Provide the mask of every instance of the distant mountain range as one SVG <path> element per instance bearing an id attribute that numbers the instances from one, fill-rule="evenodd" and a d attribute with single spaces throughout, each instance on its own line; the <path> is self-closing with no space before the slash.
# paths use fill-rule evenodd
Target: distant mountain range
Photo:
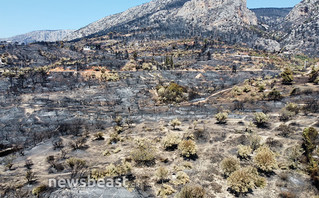
<path id="1" fill-rule="evenodd" d="M 248 10 L 246 0 L 153 0 L 148 3 L 134 7 L 123 12 L 103 18 L 84 27 L 78 30 L 37 31 L 9 38 L 4 40 L 28 43 L 38 41 L 76 40 L 86 37 L 96 37 L 116 32 L 124 34 L 135 38 L 148 39 L 177 38 L 195 36 L 206 36 L 218 40 L 224 41 L 230 44 L 243 43 L 249 47 L 263 50 L 274 51 L 278 51 L 287 50 L 299 53 L 319 54 L 316 49 L 319 45 L 319 0 L 304 0 L 293 8 L 264 8 Z"/>
<path id="2" fill-rule="evenodd" d="M 35 31 L 28 33 L 15 36 L 8 38 L 0 39 L 0 40 L 5 41 L 17 42 L 22 43 L 29 43 L 36 42 L 40 41 L 53 42 L 57 41 L 62 40 L 67 36 L 74 32 L 74 30 L 42 30 L 40 31 Z"/>
<path id="3" fill-rule="evenodd" d="M 257 18 L 253 12 L 246 8 L 246 0 L 159 0 L 152 0 L 151 2 L 138 6 L 132 8 L 124 12 L 106 17 L 76 31 L 66 37 L 69 40 L 102 35 L 112 32 L 118 32 L 142 35 L 152 38 L 165 36 L 173 38 L 184 36 L 185 37 L 192 35 L 201 35 L 207 33 L 214 35 L 227 35 L 226 33 L 243 31 L 241 30 L 252 25 L 257 25 Z M 233 40 L 238 40 L 234 36 Z"/>

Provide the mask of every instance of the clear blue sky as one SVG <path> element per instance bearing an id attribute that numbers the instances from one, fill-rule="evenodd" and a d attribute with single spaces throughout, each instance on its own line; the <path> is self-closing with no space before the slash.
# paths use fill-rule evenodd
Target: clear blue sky
<path id="1" fill-rule="evenodd" d="M 0 21 L 0 38 L 10 37 L 15 35 L 29 32 L 35 30 L 73 29 L 78 29 L 105 16 L 123 11 L 133 6 L 148 2 L 149 0 L 115 0 L 117 1 L 109 0 L 74 0 L 1 0 Z M 290 7 L 300 2 L 300 0 L 247 0 L 248 8 L 265 7 Z"/>

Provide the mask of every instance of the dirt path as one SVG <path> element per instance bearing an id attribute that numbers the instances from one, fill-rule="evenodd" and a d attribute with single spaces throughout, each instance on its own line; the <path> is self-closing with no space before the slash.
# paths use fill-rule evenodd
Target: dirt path
<path id="1" fill-rule="evenodd" d="M 205 99 L 197 102 L 193 102 L 192 105 L 198 105 L 196 104 L 206 103 L 209 99 L 218 95 L 226 92 L 232 90 L 232 88 L 227 88 L 229 89 L 225 89 L 217 92 L 209 96 Z"/>

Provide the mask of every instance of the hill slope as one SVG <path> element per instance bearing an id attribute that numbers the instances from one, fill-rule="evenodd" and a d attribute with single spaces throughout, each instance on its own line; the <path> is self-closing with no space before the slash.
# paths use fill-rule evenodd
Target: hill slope
<path id="1" fill-rule="evenodd" d="M 39 31 L 35 31 L 28 33 L 8 38 L 0 39 L 1 40 L 16 42 L 23 43 L 30 43 L 34 42 L 41 41 L 53 42 L 62 40 L 71 33 L 74 31 L 72 30 L 43 30 Z"/>

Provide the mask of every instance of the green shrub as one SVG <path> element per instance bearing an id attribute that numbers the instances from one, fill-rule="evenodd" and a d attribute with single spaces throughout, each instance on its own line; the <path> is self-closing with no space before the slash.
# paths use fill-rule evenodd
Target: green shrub
<path id="1" fill-rule="evenodd" d="M 250 146 L 240 145 L 238 147 L 238 156 L 243 159 L 249 159 L 251 154 L 252 154 L 252 150 Z"/>
<path id="2" fill-rule="evenodd" d="M 192 140 L 184 140 L 179 143 L 178 148 L 180 151 L 182 156 L 186 157 L 187 158 L 191 158 L 195 156 L 196 156 L 197 151 L 197 147 L 195 142 Z"/>
<path id="3" fill-rule="evenodd" d="M 206 194 L 206 193 L 205 189 L 201 186 L 195 185 L 187 185 L 182 188 L 180 192 L 177 196 L 177 198 L 204 198 Z"/>
<path id="4" fill-rule="evenodd" d="M 288 85 L 292 84 L 292 83 L 294 79 L 293 73 L 291 69 L 289 68 L 285 68 L 285 69 L 281 74 L 282 79 L 282 83 Z"/>
<path id="5" fill-rule="evenodd" d="M 181 141 L 180 137 L 177 135 L 173 134 L 169 134 L 165 137 L 164 137 L 163 141 L 163 145 L 166 151 L 167 150 L 173 150 L 177 149 L 178 145 Z"/>
<path id="6" fill-rule="evenodd" d="M 252 167 L 245 167 L 233 172 L 227 180 L 228 186 L 229 184 L 230 189 L 239 194 L 247 193 L 248 192 L 256 188 L 257 187 L 263 187 L 266 185 L 266 181 L 263 177 L 259 177 L 257 169 Z"/>
<path id="7" fill-rule="evenodd" d="M 254 162 L 257 167 L 261 170 L 265 172 L 271 172 L 278 167 L 277 166 L 276 156 L 269 148 L 269 147 L 264 146 L 257 149 L 256 154 L 254 158 Z"/>
<path id="8" fill-rule="evenodd" d="M 46 191 L 48 188 L 48 186 L 43 184 L 39 186 L 32 189 L 32 194 L 38 197 L 39 197 L 41 193 Z"/>
<path id="9" fill-rule="evenodd" d="M 223 171 L 224 175 L 228 176 L 232 173 L 239 169 L 240 169 L 240 164 L 239 160 L 233 157 L 228 157 L 230 158 L 225 158 L 221 163 L 221 168 Z"/>
<path id="10" fill-rule="evenodd" d="M 258 127 L 262 127 L 266 125 L 268 123 L 269 117 L 265 114 L 261 112 L 258 112 L 254 114 L 254 121 Z"/>
<path id="11" fill-rule="evenodd" d="M 165 103 L 172 103 L 174 102 L 179 103 L 188 99 L 187 94 L 187 89 L 173 82 L 166 86 L 159 86 L 157 87 L 157 91 L 159 98 L 159 100 Z"/>
<path id="12" fill-rule="evenodd" d="M 318 132 L 315 128 L 311 127 L 307 128 L 305 128 L 302 135 L 303 137 L 303 146 L 306 152 L 306 154 L 308 158 L 308 161 L 311 157 L 312 153 L 316 147 L 316 146 L 315 142 L 318 136 Z"/>
<path id="13" fill-rule="evenodd" d="M 220 124 L 226 123 L 228 117 L 228 113 L 225 112 L 221 113 L 223 112 L 216 114 L 215 119 L 216 117 L 217 122 Z"/>

